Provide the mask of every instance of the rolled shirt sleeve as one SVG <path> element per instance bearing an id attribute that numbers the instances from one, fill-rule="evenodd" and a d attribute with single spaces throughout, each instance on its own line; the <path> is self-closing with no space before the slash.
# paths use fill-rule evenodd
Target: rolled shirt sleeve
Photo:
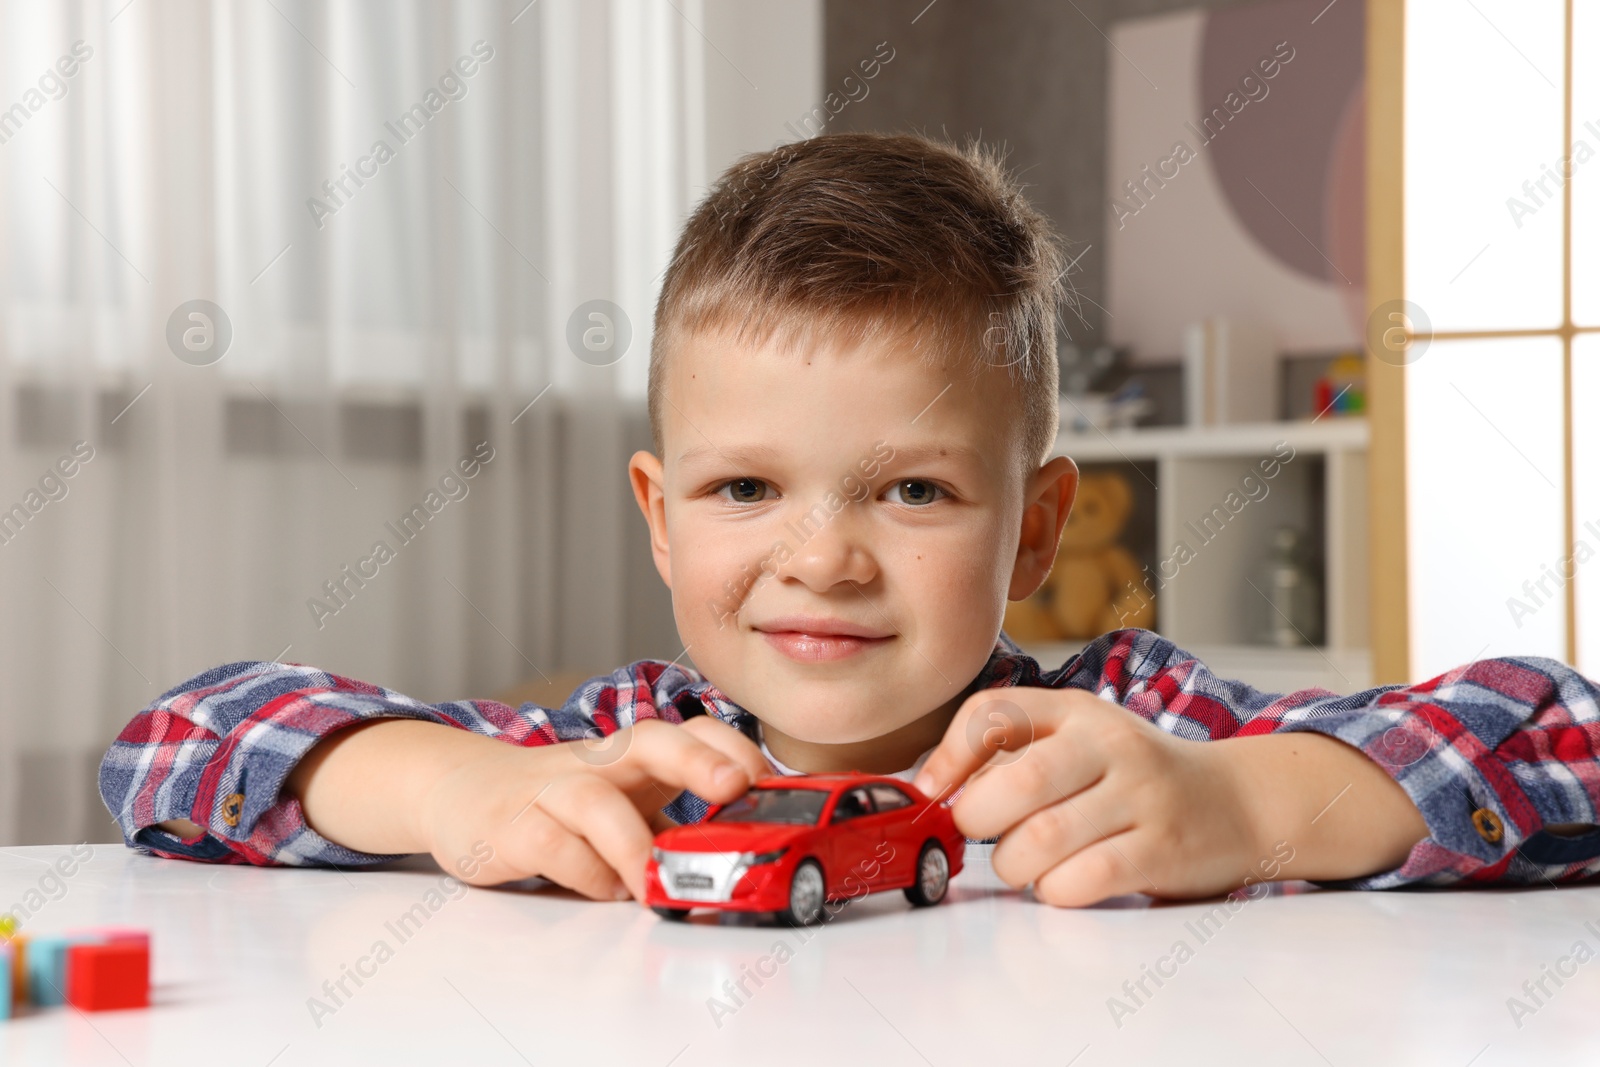
<path id="1" fill-rule="evenodd" d="M 1396 780 L 1418 808 L 1430 831 L 1398 868 L 1361 878 L 1321 884 L 1366 889 L 1463 883 L 1532 884 L 1579 880 L 1600 873 L 1600 828 L 1573 835 L 1564 828 L 1596 825 L 1600 790 L 1600 687 L 1561 662 L 1535 657 L 1480 660 L 1416 685 L 1378 687 L 1345 696 L 1314 688 L 1281 695 L 1220 678 L 1173 643 L 1145 630 L 1122 630 L 1098 638 L 1057 671 L 1043 672 L 1021 653 L 995 665 L 990 683 L 1081 688 L 1113 701 L 1175 735 L 1199 741 L 1297 731 L 1321 733 L 1357 747 Z"/>
<path id="2" fill-rule="evenodd" d="M 345 727 L 379 718 L 409 718 L 457 727 L 523 747 L 604 736 L 651 716 L 677 722 L 706 710 L 699 695 L 709 687 L 693 670 L 657 661 L 642 661 L 584 682 L 558 709 L 530 703 L 517 708 L 493 701 L 463 701 L 431 705 L 384 688 L 300 665 L 264 662 L 235 662 L 200 674 L 164 694 L 134 717 L 104 755 L 99 774 L 100 795 L 121 827 L 127 846 L 149 854 L 211 862 L 307 866 L 357 866 L 399 858 L 347 849 L 320 836 L 307 824 L 298 799 L 283 792 L 284 782 L 302 757 L 323 739 Z M 158 828 L 159 822 L 185 819 L 205 828 L 201 835 L 187 840 Z"/>

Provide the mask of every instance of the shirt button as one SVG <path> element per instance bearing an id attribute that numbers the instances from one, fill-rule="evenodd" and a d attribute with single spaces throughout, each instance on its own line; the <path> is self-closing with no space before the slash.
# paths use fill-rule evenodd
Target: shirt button
<path id="1" fill-rule="evenodd" d="M 1492 844 L 1500 841 L 1504 834 L 1503 824 L 1498 816 L 1492 811 L 1486 808 L 1479 808 L 1473 812 L 1471 818 L 1475 829 L 1485 841 Z"/>
<path id="2" fill-rule="evenodd" d="M 231 827 L 237 826 L 240 818 L 244 797 L 242 793 L 233 793 L 225 800 L 222 813 L 224 822 Z"/>

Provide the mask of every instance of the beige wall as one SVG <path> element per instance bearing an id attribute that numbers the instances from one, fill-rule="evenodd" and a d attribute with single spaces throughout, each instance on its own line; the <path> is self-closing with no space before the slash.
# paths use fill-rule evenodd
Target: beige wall
<path id="1" fill-rule="evenodd" d="M 1102 306 L 1107 303 L 1104 248 L 1108 216 L 1105 189 L 1108 56 L 1115 57 L 1103 35 L 1116 20 L 1188 8 L 1233 6 L 1233 0 L 1198 3 L 1173 0 L 1017 0 L 1003 4 L 973 0 L 940 0 L 929 8 L 927 0 L 829 0 L 826 4 L 823 85 L 834 86 L 880 41 L 887 40 L 896 48 L 896 60 L 877 80 L 868 98 L 841 111 L 834 129 L 940 132 L 960 142 L 973 135 L 1008 148 L 1012 165 L 1023 172 L 1033 202 L 1074 245 L 1073 256 L 1090 246 L 1071 278 L 1085 297 L 1082 322 L 1071 322 L 1073 340 L 1090 345 L 1106 339 Z"/>

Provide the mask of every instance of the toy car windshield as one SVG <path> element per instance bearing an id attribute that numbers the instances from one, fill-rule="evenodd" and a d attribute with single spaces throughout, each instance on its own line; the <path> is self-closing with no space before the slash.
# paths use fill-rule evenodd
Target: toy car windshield
<path id="1" fill-rule="evenodd" d="M 828 796 L 827 792 L 814 789 L 784 789 L 756 788 L 724 806 L 712 817 L 712 821 L 772 823 L 795 825 L 816 825 Z"/>

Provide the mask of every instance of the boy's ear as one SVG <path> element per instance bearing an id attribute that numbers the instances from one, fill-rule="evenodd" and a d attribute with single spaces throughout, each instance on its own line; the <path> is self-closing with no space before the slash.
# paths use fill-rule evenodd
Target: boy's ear
<path id="1" fill-rule="evenodd" d="M 1079 472 L 1073 460 L 1065 456 L 1052 458 L 1030 478 L 1025 490 L 1021 535 L 1008 593 L 1009 600 L 1022 600 L 1037 590 L 1047 578 L 1054 563 L 1062 531 L 1072 507 L 1079 483 Z"/>
<path id="2" fill-rule="evenodd" d="M 636 501 L 648 525 L 653 558 L 659 573 L 667 587 L 671 588 L 669 543 L 667 533 L 664 502 L 664 474 L 661 461 L 650 452 L 638 451 L 630 459 L 628 467 L 630 480 Z"/>

